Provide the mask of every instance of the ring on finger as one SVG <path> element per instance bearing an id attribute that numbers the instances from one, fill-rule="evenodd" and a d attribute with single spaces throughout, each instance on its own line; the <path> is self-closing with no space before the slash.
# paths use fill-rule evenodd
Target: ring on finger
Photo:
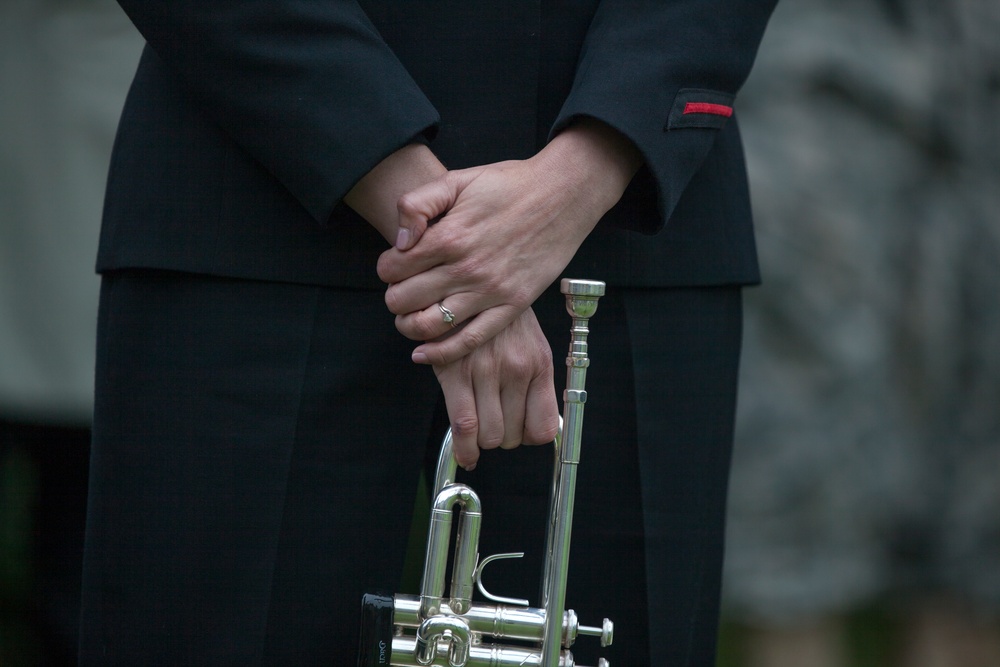
<path id="1" fill-rule="evenodd" d="M 437 305 L 442 314 L 442 318 L 443 322 L 449 324 L 453 329 L 456 325 L 456 317 L 454 313 L 439 302 Z"/>

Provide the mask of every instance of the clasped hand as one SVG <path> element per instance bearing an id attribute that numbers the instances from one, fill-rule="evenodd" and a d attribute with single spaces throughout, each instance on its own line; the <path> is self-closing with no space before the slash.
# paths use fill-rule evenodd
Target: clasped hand
<path id="1" fill-rule="evenodd" d="M 468 470 L 475 466 L 479 449 L 551 442 L 558 427 L 551 352 L 529 305 L 560 275 L 602 215 L 618 200 L 640 161 L 636 152 L 618 133 L 595 123 L 582 123 L 560 134 L 542 151 L 528 160 L 503 162 L 448 173 L 402 196 L 398 201 L 399 229 L 396 246 L 380 256 L 378 274 L 389 286 L 385 299 L 401 333 L 422 343 L 412 352 L 414 362 L 432 364 L 443 389 L 453 430 L 456 460 Z M 456 316 L 453 322 L 446 321 L 442 307 Z"/>
<path id="2" fill-rule="evenodd" d="M 409 246 L 386 251 L 379 261 L 379 276 L 389 284 L 385 302 L 396 315 L 397 329 L 412 339 L 425 342 L 413 351 L 413 361 L 432 364 L 444 392 L 453 431 L 456 459 L 465 467 L 475 466 L 479 448 L 506 447 L 552 441 L 558 426 L 551 353 L 529 305 L 563 270 L 590 229 L 572 230 L 571 226 L 580 216 L 565 214 L 572 198 L 561 199 L 539 184 L 535 166 L 528 161 L 500 163 L 451 173 L 402 197 L 399 204 L 400 227 L 409 231 Z M 454 324 L 446 322 L 439 304 L 456 315 Z"/>

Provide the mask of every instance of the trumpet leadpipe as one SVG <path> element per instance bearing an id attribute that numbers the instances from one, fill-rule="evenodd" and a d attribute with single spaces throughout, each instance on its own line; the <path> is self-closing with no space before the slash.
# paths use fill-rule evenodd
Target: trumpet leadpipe
<path id="1" fill-rule="evenodd" d="M 562 279 L 560 287 L 566 298 L 566 310 L 572 319 L 569 351 L 566 359 L 567 377 L 564 399 L 563 427 L 556 456 L 547 545 L 546 569 L 543 579 L 542 604 L 546 611 L 547 622 L 542 644 L 544 666 L 558 665 L 561 631 L 560 624 L 551 620 L 560 617 L 565 605 L 576 483 L 577 465 L 580 459 L 584 405 L 586 401 L 586 372 L 590 362 L 588 354 L 589 319 L 596 313 L 598 299 L 605 293 L 605 284 L 599 281 Z"/>

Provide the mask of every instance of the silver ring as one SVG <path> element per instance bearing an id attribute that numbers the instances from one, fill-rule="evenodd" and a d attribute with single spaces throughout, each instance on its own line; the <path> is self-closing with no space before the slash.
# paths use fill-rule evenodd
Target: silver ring
<path id="1" fill-rule="evenodd" d="M 437 305 L 442 314 L 443 322 L 448 324 L 452 327 L 456 326 L 455 320 L 456 318 L 455 314 L 452 311 L 445 307 L 439 302 Z"/>

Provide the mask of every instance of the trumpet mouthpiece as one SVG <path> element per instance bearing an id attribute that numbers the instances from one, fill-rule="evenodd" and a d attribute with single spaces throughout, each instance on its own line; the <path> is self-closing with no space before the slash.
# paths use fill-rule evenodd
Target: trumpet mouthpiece
<path id="1" fill-rule="evenodd" d="M 561 282 L 561 291 L 566 297 L 566 306 L 568 314 L 574 318 L 588 319 L 593 316 L 597 308 L 597 300 L 605 294 L 605 283 L 601 281 L 574 279 L 565 278 Z"/>

